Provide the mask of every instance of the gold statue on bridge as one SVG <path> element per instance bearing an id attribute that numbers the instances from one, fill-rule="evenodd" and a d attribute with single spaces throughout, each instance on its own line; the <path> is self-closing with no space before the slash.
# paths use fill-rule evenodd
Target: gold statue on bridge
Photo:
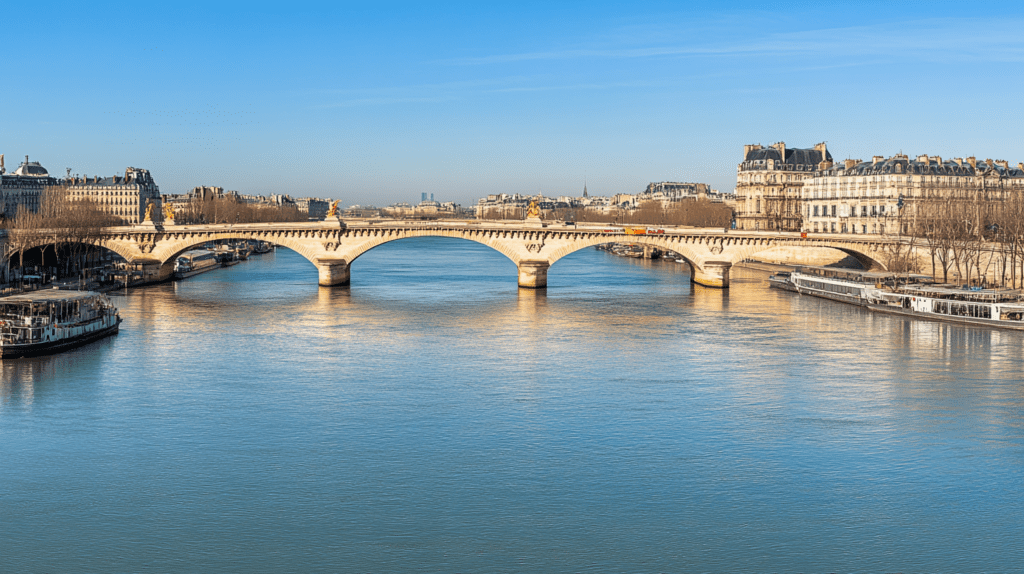
<path id="1" fill-rule="evenodd" d="M 538 202 L 532 199 L 526 213 L 526 219 L 541 219 L 541 211 Z"/>
<path id="2" fill-rule="evenodd" d="M 175 211 L 174 206 L 170 203 L 166 203 L 163 207 L 164 217 L 165 221 L 173 221 L 175 218 Z"/>
<path id="3" fill-rule="evenodd" d="M 152 200 L 147 200 L 146 208 L 144 216 L 143 222 L 152 222 L 152 214 L 154 205 Z"/>
<path id="4" fill-rule="evenodd" d="M 326 215 L 327 218 L 339 217 L 338 210 L 338 205 L 341 200 L 336 200 L 332 202 Z"/>

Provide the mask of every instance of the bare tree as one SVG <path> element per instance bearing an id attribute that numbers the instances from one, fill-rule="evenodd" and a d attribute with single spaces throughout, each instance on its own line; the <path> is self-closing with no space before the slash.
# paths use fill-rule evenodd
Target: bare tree
<path id="1" fill-rule="evenodd" d="M 95 241 L 104 227 L 117 224 L 117 218 L 106 213 L 90 199 L 72 199 L 67 187 L 56 186 L 44 189 L 41 194 L 39 211 L 35 212 L 21 206 L 14 218 L 7 222 L 9 252 L 18 254 L 19 266 L 23 266 L 25 251 L 35 247 L 40 249 L 43 265 L 45 266 L 47 249 L 53 250 L 54 266 L 64 273 L 70 272 L 72 264 L 80 264 L 82 255 L 91 252 Z"/>

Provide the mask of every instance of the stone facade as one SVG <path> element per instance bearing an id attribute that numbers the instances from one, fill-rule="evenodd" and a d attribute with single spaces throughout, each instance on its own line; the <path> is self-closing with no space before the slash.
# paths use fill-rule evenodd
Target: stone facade
<path id="1" fill-rule="evenodd" d="M 38 211 L 44 189 L 51 187 L 65 187 L 71 200 L 90 199 L 104 212 L 115 217 L 121 224 L 136 224 L 141 222 L 149 200 L 155 204 L 154 211 L 160 208 L 159 190 L 148 170 L 128 167 L 124 176 L 117 175 L 110 177 L 69 176 L 63 179 L 54 178 L 37 162 L 30 162 L 26 159 L 13 175 L 7 175 L 0 167 L 0 204 L 3 208 L 3 216 L 9 218 L 15 216 L 19 208 L 27 208 L 34 212 Z"/>
<path id="2" fill-rule="evenodd" d="M 61 182 L 67 189 L 72 200 L 90 199 L 104 212 L 118 219 L 123 224 L 131 225 L 142 223 L 148 203 L 153 202 L 154 218 L 160 215 L 161 199 L 159 189 L 148 170 L 128 167 L 124 176 L 116 175 L 109 177 L 71 177 Z"/>
<path id="3" fill-rule="evenodd" d="M 326 199 L 314 198 L 308 197 L 306 198 L 299 198 L 295 200 L 295 204 L 300 212 L 305 213 L 310 220 L 324 220 L 329 209 L 330 201 Z"/>
<path id="4" fill-rule="evenodd" d="M 47 187 L 58 185 L 58 180 L 48 174 L 47 170 L 37 162 L 29 162 L 28 156 L 13 174 L 6 174 L 6 169 L 3 165 L 2 155 L 0 155 L 0 206 L 3 218 L 13 218 L 17 213 L 19 209 L 27 209 L 33 212 L 38 211 L 43 190 Z"/>
<path id="5" fill-rule="evenodd" d="M 823 142 L 809 149 L 787 148 L 783 141 L 767 147 L 759 145 L 744 145 L 744 160 L 737 167 L 736 214 L 737 229 L 747 230 L 769 230 L 796 231 L 802 229 L 802 217 L 801 192 L 805 180 L 811 177 L 822 162 L 831 162 L 832 158 Z"/>
<path id="6" fill-rule="evenodd" d="M 912 159 L 906 155 L 899 154 L 888 158 L 876 155 L 871 161 L 849 160 L 835 164 L 827 162 L 804 184 L 801 194 L 804 212 L 802 231 L 813 232 L 872 234 L 894 234 L 908 229 L 919 215 L 919 207 L 923 201 L 945 198 L 959 198 L 992 201 L 1004 200 L 1012 193 L 1024 193 L 1024 165 L 1011 166 L 1004 160 L 978 162 L 974 157 L 945 160 L 937 156 L 922 155 Z"/>

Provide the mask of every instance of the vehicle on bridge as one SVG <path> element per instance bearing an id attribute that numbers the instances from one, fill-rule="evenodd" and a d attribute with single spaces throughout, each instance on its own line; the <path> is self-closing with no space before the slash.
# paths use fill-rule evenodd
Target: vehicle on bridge
<path id="1" fill-rule="evenodd" d="M 64 291 L 57 289 L 10 296 L 0 300 L 0 358 L 17 358 L 55 353 L 83 345 L 117 333 L 121 322 L 117 310 L 105 295 L 89 291 Z"/>

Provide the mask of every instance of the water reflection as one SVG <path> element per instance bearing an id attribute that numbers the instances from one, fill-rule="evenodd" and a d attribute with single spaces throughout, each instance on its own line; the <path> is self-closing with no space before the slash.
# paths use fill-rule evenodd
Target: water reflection
<path id="1" fill-rule="evenodd" d="M 358 259 L 346 288 L 320 288 L 312 265 L 290 251 L 120 297 L 123 334 L 69 354 L 0 364 L 0 442 L 5 448 L 0 474 L 6 542 L 0 570 L 36 570 L 42 559 L 54 570 L 180 570 L 183 552 L 202 570 L 381 570 L 380 565 L 446 571 L 488 571 L 530 556 L 528 569 L 562 571 L 597 562 L 607 570 L 685 571 L 687 563 L 722 571 L 880 570 L 894 565 L 905 571 L 994 570 L 1018 557 L 1019 542 L 1008 534 L 1023 529 L 1019 474 L 1024 448 L 1021 334 L 910 320 L 766 288 L 764 274 L 735 268 L 729 291 L 692 286 L 685 265 L 620 259 L 591 249 L 571 255 L 551 267 L 548 290 L 518 289 L 515 268 L 505 257 L 475 243 L 421 241 L 384 245 Z M 806 557 L 830 556 L 827 566 Z"/>

